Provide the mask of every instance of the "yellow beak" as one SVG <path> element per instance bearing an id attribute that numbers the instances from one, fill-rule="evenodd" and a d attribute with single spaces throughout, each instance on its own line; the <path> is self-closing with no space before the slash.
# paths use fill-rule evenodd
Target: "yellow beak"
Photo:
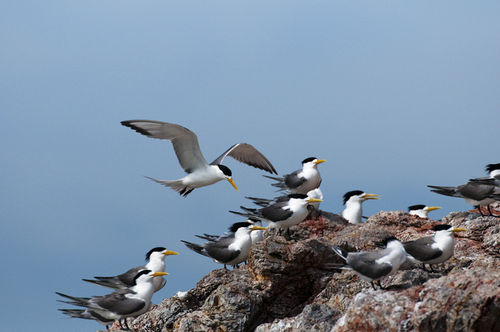
<path id="1" fill-rule="evenodd" d="M 318 160 L 316 160 L 315 163 L 316 165 L 322 163 L 326 161 L 327 160 L 320 159 Z"/>
<path id="2" fill-rule="evenodd" d="M 167 275 L 170 273 L 164 272 L 155 272 L 152 274 L 154 277 Z"/>
<path id="3" fill-rule="evenodd" d="M 441 207 L 426 207 L 425 210 L 427 211 L 431 211 L 441 209 Z"/>
<path id="4" fill-rule="evenodd" d="M 380 196 L 381 195 L 375 194 L 365 194 L 363 197 L 363 199 L 380 199 L 379 195 Z"/>
<path id="5" fill-rule="evenodd" d="M 250 228 L 252 230 L 250 231 L 259 230 L 266 230 L 267 228 L 268 227 L 258 226 L 255 225 Z"/>
<path id="6" fill-rule="evenodd" d="M 178 253 L 174 251 L 166 250 L 161 253 L 166 256 L 171 255 L 178 255 Z"/>
<path id="7" fill-rule="evenodd" d="M 466 229 L 460 228 L 453 228 L 452 230 L 453 234 L 454 232 L 458 232 L 467 231 Z"/>
<path id="8" fill-rule="evenodd" d="M 306 200 L 308 201 L 306 202 L 310 203 L 323 202 L 323 201 L 322 199 L 310 198 Z"/>
<path id="9" fill-rule="evenodd" d="M 232 178 L 233 177 L 230 177 L 226 178 L 231 185 L 238 191 L 239 191 L 237 187 Z"/>

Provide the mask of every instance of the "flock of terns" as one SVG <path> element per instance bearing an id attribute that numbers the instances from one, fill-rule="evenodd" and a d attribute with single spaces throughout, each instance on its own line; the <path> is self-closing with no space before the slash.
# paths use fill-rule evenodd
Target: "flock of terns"
<path id="1" fill-rule="evenodd" d="M 247 260 L 252 244 L 261 240 L 265 229 L 276 229 L 280 234 L 284 231 L 286 236 L 290 236 L 290 227 L 299 224 L 318 209 L 323 197 L 320 187 L 321 177 L 317 167 L 326 160 L 311 157 L 303 160 L 301 169 L 281 177 L 265 176 L 274 181 L 273 185 L 286 194 L 272 199 L 248 197 L 258 208 L 241 207 L 241 211 L 229 211 L 245 217 L 245 221 L 232 224 L 227 234 L 221 236 L 208 234 L 196 235 L 207 242 L 202 245 L 182 240 L 188 248 L 221 264 L 236 267 Z M 98 285 L 114 289 L 113 293 L 104 296 L 76 297 L 57 292 L 63 299 L 59 302 L 79 307 L 78 309 L 58 309 L 69 317 L 95 320 L 107 326 L 118 320 L 121 329 L 129 329 L 127 318 L 137 316 L 150 310 L 152 294 L 165 286 L 165 256 L 179 254 L 162 247 L 150 249 L 146 256 L 147 264 L 133 268 L 119 275 L 82 280 Z M 226 180 L 237 190 L 231 170 L 221 162 L 228 156 L 249 165 L 277 175 L 275 168 L 265 156 L 250 144 L 236 143 L 210 163 L 206 161 L 200 149 L 196 134 L 181 125 L 151 120 L 128 120 L 120 123 L 139 133 L 152 138 L 169 140 L 172 144 L 178 160 L 187 176 L 176 180 L 166 180 L 150 179 L 174 190 L 185 197 L 196 189 Z M 444 262 L 453 256 L 453 233 L 466 230 L 443 224 L 434 226 L 434 235 L 403 243 L 394 237 L 386 238 L 382 244 L 385 248 L 375 251 L 347 252 L 337 246 L 331 248 L 344 262 L 339 268 L 353 270 L 363 279 L 371 283 L 374 290 L 376 281 L 381 289 L 380 279 L 396 272 L 407 259 L 430 266 Z M 461 198 L 478 208 L 482 215 L 481 206 L 488 206 L 489 215 L 493 215 L 488 205 L 500 199 L 500 164 L 487 164 L 488 177 L 471 179 L 466 184 L 454 187 L 428 186 L 436 193 Z M 378 194 L 368 194 L 358 189 L 344 194 L 345 207 L 341 216 L 350 223 L 358 224 L 363 222 L 362 205 L 363 201 L 380 198 Z M 427 213 L 440 207 L 420 205 L 409 206 L 409 213 L 427 219 Z M 267 227 L 262 226 L 262 221 L 266 223 Z"/>

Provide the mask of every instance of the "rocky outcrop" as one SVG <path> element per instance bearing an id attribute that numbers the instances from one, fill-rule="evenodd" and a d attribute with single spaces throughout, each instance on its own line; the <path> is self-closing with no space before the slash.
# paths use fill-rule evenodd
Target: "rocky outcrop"
<path id="1" fill-rule="evenodd" d="M 454 257 L 438 268 L 438 272 L 428 272 L 408 262 L 397 273 L 382 280 L 385 290 L 374 290 L 353 272 L 331 267 L 342 261 L 329 248 L 333 245 L 349 250 L 368 250 L 377 248 L 375 243 L 392 234 L 404 241 L 430 235 L 431 227 L 440 222 L 417 218 L 401 211 L 377 213 L 361 225 L 347 224 L 341 217 L 326 212 L 315 219 L 307 220 L 292 228 L 291 240 L 267 230 L 265 239 L 252 248 L 248 264 L 234 270 L 217 269 L 202 278 L 195 287 L 182 296 L 175 296 L 165 300 L 129 324 L 139 331 L 371 331 L 500 331 L 500 219 L 492 217 L 482 217 L 473 212 L 453 213 L 442 220 L 446 223 L 469 230 L 456 236 Z"/>

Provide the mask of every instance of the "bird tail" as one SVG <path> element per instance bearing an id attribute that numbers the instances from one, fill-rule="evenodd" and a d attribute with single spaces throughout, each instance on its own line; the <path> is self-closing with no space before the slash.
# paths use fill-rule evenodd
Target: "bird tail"
<path id="1" fill-rule="evenodd" d="M 267 207 L 272 201 L 273 200 L 269 199 L 253 197 L 246 196 L 245 198 L 246 198 L 253 201 L 253 203 L 259 206 L 263 207 Z"/>
<path id="2" fill-rule="evenodd" d="M 73 318 L 78 318 L 85 319 L 94 320 L 94 317 L 87 311 L 83 309 L 57 309 L 60 311 L 64 314 Z"/>
<path id="3" fill-rule="evenodd" d="M 279 188 L 279 190 L 286 190 L 287 188 L 285 181 L 283 177 L 276 177 L 265 175 L 263 175 L 263 176 L 272 180 L 276 181 L 275 183 L 271 184 L 273 186 Z"/>
<path id="4" fill-rule="evenodd" d="M 333 246 L 331 247 L 334 252 L 345 261 L 347 261 L 347 257 L 348 253 L 343 249 L 339 247 L 333 247 Z"/>
<path id="5" fill-rule="evenodd" d="M 220 237 L 216 235 L 207 234 L 205 233 L 202 235 L 194 235 L 197 237 L 204 240 L 211 241 L 215 241 Z"/>
<path id="6" fill-rule="evenodd" d="M 82 278 L 83 281 L 95 284 L 101 286 L 114 289 L 120 289 L 124 287 L 120 287 L 120 283 L 114 281 L 113 277 L 96 277 L 96 279 L 100 279 L 101 280 L 83 279 Z"/>
<path id="7" fill-rule="evenodd" d="M 432 190 L 431 191 L 439 194 L 448 196 L 457 197 L 461 197 L 457 192 L 455 187 L 437 186 L 429 185 L 426 187 L 432 188 Z"/>
<path id="8" fill-rule="evenodd" d="M 73 301 L 65 301 L 59 300 L 59 302 L 65 303 L 73 305 L 82 306 L 87 307 L 89 303 L 90 298 L 76 297 L 61 293 L 60 292 L 56 292 L 56 294 L 62 297 L 72 300 Z"/>
<path id="9" fill-rule="evenodd" d="M 252 217 L 256 217 L 253 214 L 247 213 L 236 211 L 229 210 L 229 212 L 234 214 L 248 218 Z"/>
<path id="10" fill-rule="evenodd" d="M 203 246 L 193 243 L 187 241 L 181 240 L 188 248 L 196 252 L 197 253 L 208 257 L 208 255 Z"/>
<path id="11" fill-rule="evenodd" d="M 191 188 L 183 184 L 181 179 L 177 180 L 159 180 L 151 177 L 145 176 L 147 178 L 155 182 L 170 188 L 174 190 L 180 194 L 181 195 L 185 197 L 195 189 Z"/>

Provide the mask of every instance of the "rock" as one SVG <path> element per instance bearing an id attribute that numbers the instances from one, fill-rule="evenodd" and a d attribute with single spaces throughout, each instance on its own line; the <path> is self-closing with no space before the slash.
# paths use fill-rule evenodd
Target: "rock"
<path id="1" fill-rule="evenodd" d="M 138 331 L 331 331 L 500 331 L 500 219 L 493 217 L 483 217 L 473 212 L 458 212 L 449 215 L 442 220 L 456 227 L 467 228 L 467 232 L 457 233 L 454 257 L 437 268 L 436 272 L 428 272 L 409 262 L 396 273 L 382 280 L 385 290 L 373 290 L 368 282 L 363 281 L 352 271 L 338 269 L 341 259 L 331 250 L 332 244 L 348 250 L 374 250 L 377 242 L 389 235 L 394 235 L 403 241 L 431 235 L 433 226 L 439 222 L 412 216 L 402 211 L 376 213 L 361 225 L 348 224 L 341 216 L 325 212 L 292 228 L 289 239 L 267 230 L 264 240 L 252 248 L 247 265 L 234 270 L 216 269 L 202 278 L 195 287 L 180 297 L 175 296 L 165 300 L 129 324 Z"/>

